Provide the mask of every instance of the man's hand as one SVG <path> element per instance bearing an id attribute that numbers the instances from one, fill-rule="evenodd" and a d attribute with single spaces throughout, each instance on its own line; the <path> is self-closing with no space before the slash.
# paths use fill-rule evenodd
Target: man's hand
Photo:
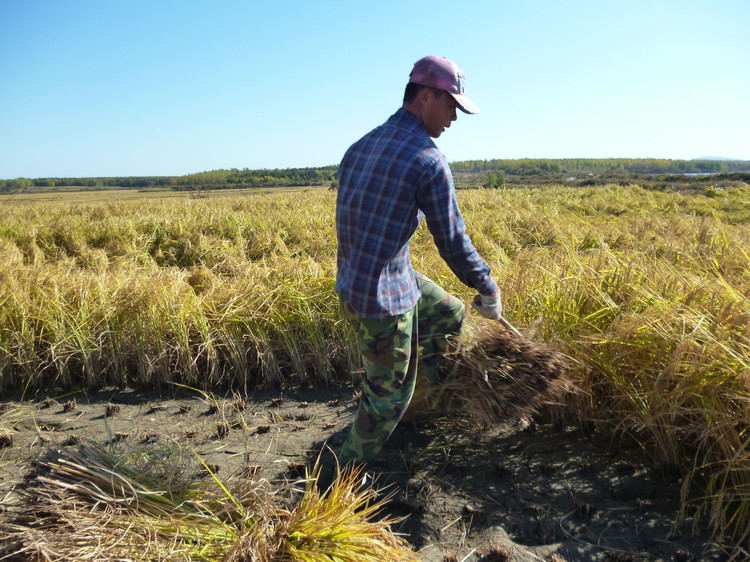
<path id="1" fill-rule="evenodd" d="M 502 316 L 502 303 L 499 291 L 494 295 L 489 296 L 485 295 L 477 294 L 471 303 L 472 307 L 481 315 L 486 318 L 494 320 L 499 320 Z"/>

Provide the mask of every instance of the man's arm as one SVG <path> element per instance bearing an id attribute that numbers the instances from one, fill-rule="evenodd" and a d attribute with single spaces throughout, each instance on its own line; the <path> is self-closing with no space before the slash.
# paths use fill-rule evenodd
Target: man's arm
<path id="1" fill-rule="evenodd" d="M 491 275 L 490 268 L 480 257 L 466 232 L 465 224 L 457 201 L 451 171 L 444 156 L 435 149 L 436 158 L 433 164 L 426 167 L 423 181 L 417 191 L 417 198 L 421 209 L 424 213 L 429 228 L 441 256 L 461 282 L 487 296 L 498 294 L 498 287 Z"/>

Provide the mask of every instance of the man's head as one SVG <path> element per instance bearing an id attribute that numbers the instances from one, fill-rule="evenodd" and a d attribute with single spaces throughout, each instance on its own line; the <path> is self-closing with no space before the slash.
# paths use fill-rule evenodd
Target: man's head
<path id="1" fill-rule="evenodd" d="M 456 120 L 456 109 L 460 109 L 466 113 L 479 113 L 479 108 L 471 102 L 465 94 L 465 78 L 459 67 L 445 57 L 427 56 L 416 62 L 412 71 L 404 94 L 403 107 L 416 115 L 425 127 L 429 135 L 434 138 L 439 137 L 446 128 L 450 127 L 451 122 Z"/>
<path id="2" fill-rule="evenodd" d="M 444 57 L 428 56 L 419 60 L 415 63 L 410 76 L 409 83 L 422 85 L 448 92 L 455 100 L 462 111 L 469 114 L 475 114 L 481 111 L 466 95 L 466 77 L 457 64 Z"/>

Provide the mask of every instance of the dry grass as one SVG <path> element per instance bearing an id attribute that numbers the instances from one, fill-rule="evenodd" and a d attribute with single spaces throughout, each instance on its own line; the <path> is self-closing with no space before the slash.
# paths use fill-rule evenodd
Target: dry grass
<path id="1" fill-rule="evenodd" d="M 537 343 L 498 324 L 486 324 L 475 326 L 464 334 L 455 351 L 448 355 L 450 371 L 444 382 L 436 389 L 437 408 L 442 411 L 459 412 L 484 424 L 490 425 L 522 419 L 529 420 L 541 410 L 549 411 L 561 407 L 575 387 L 568 375 L 569 359 L 557 349 L 542 343 Z"/>
<path id="2" fill-rule="evenodd" d="M 343 472 L 324 493 L 317 489 L 317 471 L 301 482 L 305 488 L 294 495 L 301 496 L 291 508 L 283 489 L 271 490 L 268 482 L 241 477 L 222 482 L 203 464 L 214 479 L 210 481 L 195 480 L 196 462 L 191 450 L 153 446 L 130 448 L 118 446 L 103 447 L 88 443 L 54 452 L 51 457 L 39 463 L 37 473 L 24 488 L 22 501 L 0 525 L 0 558 L 54 561 L 72 560 L 190 560 L 247 562 L 341 560 L 368 562 L 417 559 L 406 542 L 390 532 L 391 519 L 374 519 L 382 508 L 372 488 L 358 486 L 361 478 L 357 471 Z"/>

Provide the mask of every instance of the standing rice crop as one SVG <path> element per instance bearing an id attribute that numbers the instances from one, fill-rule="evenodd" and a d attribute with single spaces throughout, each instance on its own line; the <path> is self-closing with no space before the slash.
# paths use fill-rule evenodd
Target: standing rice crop
<path id="1" fill-rule="evenodd" d="M 2 261 L 0 292 L 0 386 L 7 391 L 56 387 L 71 388 L 133 385 L 157 387 L 171 381 L 198 387 L 280 385 L 287 379 L 310 385 L 328 381 L 353 359 L 346 346 L 333 287 L 332 209 L 330 195 L 319 191 L 289 199 L 284 194 L 199 200 L 192 199 L 127 201 L 122 203 L 21 205 L 4 207 L 4 227 L 0 241 Z"/>
<path id="2" fill-rule="evenodd" d="M 569 423 L 592 423 L 608 434 L 625 434 L 636 439 L 655 461 L 685 474 L 683 514 L 712 529 L 716 539 L 748 549 L 750 521 L 750 435 L 747 430 L 750 419 L 750 261 L 745 249 L 750 241 L 750 222 L 745 213 L 748 189 L 727 190 L 720 203 L 697 194 L 651 193 L 636 187 L 610 186 L 589 192 L 555 189 L 538 192 L 536 201 L 526 201 L 527 194 L 509 194 L 510 203 L 497 196 L 497 206 L 512 205 L 511 222 L 515 222 L 515 236 L 527 236 L 525 244 L 514 241 L 512 232 L 492 239 L 479 236 L 479 243 L 501 242 L 510 262 L 503 275 L 504 294 L 513 322 L 534 328 L 538 336 L 555 344 L 574 360 L 571 376 L 584 393 L 571 394 L 566 416 Z"/>

